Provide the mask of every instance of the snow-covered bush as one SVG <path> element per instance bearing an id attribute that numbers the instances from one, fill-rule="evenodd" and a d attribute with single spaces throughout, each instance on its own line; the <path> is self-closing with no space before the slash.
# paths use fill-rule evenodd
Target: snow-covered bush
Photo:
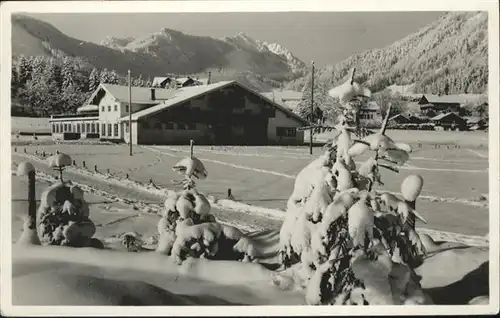
<path id="1" fill-rule="evenodd" d="M 40 204 L 36 214 L 36 226 L 38 236 L 42 245 L 60 245 L 78 247 L 86 247 L 90 246 L 103 247 L 97 239 L 92 238 L 96 231 L 96 227 L 89 217 L 90 212 L 88 203 L 85 200 L 83 191 L 78 186 L 74 185 L 69 181 L 65 182 L 59 181 L 45 189 L 41 195 Z M 71 164 L 71 158 L 63 153 L 47 158 L 51 167 L 58 168 L 62 176 L 63 167 Z"/>
<path id="2" fill-rule="evenodd" d="M 197 191 L 192 177 L 203 179 L 207 177 L 207 172 L 202 162 L 194 157 L 186 157 L 172 168 L 186 177 L 182 182 L 184 190 L 178 191 L 168 191 L 161 217 L 158 223 L 159 240 L 156 251 L 168 255 L 172 255 L 179 264 L 189 257 L 228 260 L 252 261 L 258 256 L 253 242 L 238 229 L 230 226 L 218 223 L 216 219 L 210 212 L 211 206 L 205 196 Z"/>
<path id="3" fill-rule="evenodd" d="M 308 165 L 298 174 L 293 192 L 288 202 L 286 216 L 280 232 L 281 255 L 283 266 L 291 272 L 296 282 L 305 289 L 307 303 L 315 305 L 326 304 L 342 305 L 355 304 L 422 304 L 426 301 L 419 284 L 419 279 L 413 270 L 422 261 L 425 251 L 415 228 L 415 218 L 425 221 L 415 210 L 415 201 L 421 190 L 424 181 L 418 174 L 407 177 L 401 186 L 403 199 L 386 192 L 374 191 L 375 185 L 383 185 L 379 171 L 380 166 L 398 172 L 397 168 L 381 161 L 396 165 L 402 165 L 408 160 L 411 149 L 408 145 L 396 143 L 384 134 L 388 119 L 387 115 L 381 130 L 358 141 L 351 138 L 351 133 L 359 130 L 347 126 L 348 120 L 342 119 L 336 127 L 338 134 L 326 148 L 325 154 Z M 357 168 L 352 158 L 368 152 L 373 154 Z"/>

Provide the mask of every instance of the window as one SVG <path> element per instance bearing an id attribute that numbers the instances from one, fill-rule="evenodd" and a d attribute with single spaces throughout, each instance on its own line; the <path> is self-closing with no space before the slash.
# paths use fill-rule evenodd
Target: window
<path id="1" fill-rule="evenodd" d="M 68 132 L 71 132 L 72 130 L 72 124 L 70 124 L 72 123 L 68 124 Z"/>
<path id="2" fill-rule="evenodd" d="M 109 137 L 112 136 L 112 124 L 108 124 L 107 134 Z"/>
<path id="3" fill-rule="evenodd" d="M 165 129 L 169 130 L 173 130 L 174 128 L 174 124 L 172 123 L 165 123 Z"/>
<path id="4" fill-rule="evenodd" d="M 68 126 L 65 122 L 64 127 L 64 132 L 67 132 L 68 130 Z"/>
<path id="5" fill-rule="evenodd" d="M 160 123 L 155 123 L 154 125 L 154 129 L 161 130 L 162 128 L 162 124 Z"/>
<path id="6" fill-rule="evenodd" d="M 128 113 L 129 111 L 129 105 L 125 105 L 125 112 Z"/>
<path id="7" fill-rule="evenodd" d="M 95 123 L 91 123 L 91 132 L 94 133 L 95 133 Z"/>
<path id="8" fill-rule="evenodd" d="M 195 123 L 191 123 L 187 125 L 187 129 L 190 130 L 196 130 L 196 125 Z"/>
<path id="9" fill-rule="evenodd" d="M 105 106 L 102 106 L 101 109 L 102 112 L 105 112 Z"/>
<path id="10" fill-rule="evenodd" d="M 82 133 L 86 133 L 86 128 L 85 123 L 80 124 L 82 125 Z"/>
<path id="11" fill-rule="evenodd" d="M 102 125 L 102 129 L 101 129 L 103 137 L 104 136 L 106 136 L 106 125 L 104 122 Z"/>
<path id="12" fill-rule="evenodd" d="M 99 132 L 99 123 L 96 123 L 95 125 L 96 129 L 96 133 L 99 134 L 100 130 Z"/>
<path id="13" fill-rule="evenodd" d="M 89 133 L 91 132 L 91 124 L 89 123 L 86 124 L 87 128 L 86 126 L 86 132 Z"/>
<path id="14" fill-rule="evenodd" d="M 181 123 L 177 123 L 177 129 L 180 130 L 186 130 L 186 128 L 185 124 Z"/>
<path id="15" fill-rule="evenodd" d="M 277 127 L 276 129 L 276 133 L 278 137 L 295 137 L 296 135 L 296 130 L 295 128 L 281 127 Z"/>
<path id="16" fill-rule="evenodd" d="M 112 111 L 111 110 L 111 106 L 109 104 L 108 106 L 108 112 Z"/>
<path id="17" fill-rule="evenodd" d="M 52 133 L 55 133 L 55 125 L 54 124 L 50 125 L 52 126 Z"/>
<path id="18" fill-rule="evenodd" d="M 63 131 L 63 126 L 60 122 L 59 127 L 59 132 L 62 133 Z"/>
<path id="19" fill-rule="evenodd" d="M 119 131 L 119 129 L 118 124 L 114 124 L 114 136 L 117 137 L 118 137 Z"/>
<path id="20" fill-rule="evenodd" d="M 118 106 L 116 105 L 114 105 L 114 111 L 118 111 Z"/>
<path id="21" fill-rule="evenodd" d="M 125 132 L 128 133 L 129 133 L 129 124 L 127 121 L 125 124 Z"/>

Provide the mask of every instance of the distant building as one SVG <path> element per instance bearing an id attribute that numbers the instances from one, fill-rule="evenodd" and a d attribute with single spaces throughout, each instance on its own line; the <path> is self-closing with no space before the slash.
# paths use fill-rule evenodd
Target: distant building
<path id="1" fill-rule="evenodd" d="M 426 117 L 414 115 L 409 115 L 411 116 L 408 116 L 409 123 L 413 124 L 417 124 L 428 123 L 430 119 Z"/>
<path id="2" fill-rule="evenodd" d="M 275 144 L 302 144 L 304 140 L 304 133 L 295 129 L 308 124 L 308 122 L 284 107 L 242 85 L 235 81 L 227 81 L 213 84 L 183 87 L 176 90 L 157 88 L 132 87 L 132 144 L 186 144 L 191 139 L 198 143 L 213 144 L 252 144 L 256 145 Z M 75 115 L 53 116 L 50 120 L 54 137 L 63 139 L 67 133 L 79 133 L 80 138 L 97 138 L 122 142 L 129 142 L 129 121 L 128 86 L 101 84 L 89 99 L 85 105 L 81 107 Z"/>
<path id="3" fill-rule="evenodd" d="M 186 87 L 203 85 L 207 85 L 209 79 L 198 79 L 190 77 L 154 77 L 152 84 L 152 87 L 159 88 L 181 88 Z"/>
<path id="4" fill-rule="evenodd" d="M 388 119 L 388 126 L 391 127 L 398 126 L 396 125 L 406 124 L 410 122 L 408 118 L 402 114 L 398 114 L 393 116 Z"/>
<path id="5" fill-rule="evenodd" d="M 448 113 L 444 114 L 441 114 L 431 118 L 431 122 L 433 122 L 436 126 L 437 127 L 441 127 L 445 130 L 466 130 L 467 128 L 467 124 L 466 120 L 455 113 Z"/>
<path id="6" fill-rule="evenodd" d="M 362 104 L 359 112 L 359 116 L 360 124 L 370 128 L 380 126 L 383 120 L 381 110 L 379 105 L 374 101 L 370 101 Z"/>
<path id="7" fill-rule="evenodd" d="M 426 94 L 422 95 L 418 102 L 420 106 L 421 113 L 428 117 L 432 117 L 437 115 L 441 113 L 455 113 L 459 115 L 462 113 L 461 108 L 468 103 L 475 103 L 480 97 L 480 95 L 473 94 L 453 95 L 438 95 Z"/>

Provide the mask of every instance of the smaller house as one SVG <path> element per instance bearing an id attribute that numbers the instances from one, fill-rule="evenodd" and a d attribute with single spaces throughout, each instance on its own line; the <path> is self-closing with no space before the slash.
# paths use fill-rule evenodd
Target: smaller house
<path id="1" fill-rule="evenodd" d="M 379 127 L 383 120 L 380 107 L 375 101 L 370 101 L 361 105 L 359 112 L 359 120 L 361 125 L 370 128 Z"/>
<path id="2" fill-rule="evenodd" d="M 159 88 L 181 88 L 194 86 L 205 85 L 209 82 L 207 79 L 199 80 L 194 78 L 188 77 L 155 77 L 153 80 L 152 87 Z"/>
<path id="3" fill-rule="evenodd" d="M 455 113 L 459 115 L 463 112 L 463 107 L 468 104 L 472 104 L 477 103 L 481 96 L 477 94 L 446 95 L 439 95 L 425 94 L 419 99 L 418 104 L 422 113 L 429 117 L 433 117 L 441 113 Z"/>
<path id="4" fill-rule="evenodd" d="M 442 127 L 442 129 L 447 130 L 465 130 L 467 129 L 467 125 L 466 120 L 454 113 L 448 113 L 444 114 L 441 114 L 431 118 L 431 122 L 432 122 L 438 127 Z"/>
<path id="5" fill-rule="evenodd" d="M 398 114 L 393 116 L 388 119 L 388 126 L 391 127 L 396 127 L 396 126 L 409 123 L 409 119 L 405 116 L 402 114 Z"/>
<path id="6" fill-rule="evenodd" d="M 488 119 L 486 119 L 478 117 L 465 117 L 464 119 L 466 120 L 467 128 L 470 130 L 482 130 L 486 129 L 487 126 L 488 128 Z"/>
<path id="7" fill-rule="evenodd" d="M 408 117 L 409 123 L 414 124 L 420 124 L 427 123 L 429 122 L 429 118 L 422 116 L 418 116 L 413 114 L 409 116 Z"/>

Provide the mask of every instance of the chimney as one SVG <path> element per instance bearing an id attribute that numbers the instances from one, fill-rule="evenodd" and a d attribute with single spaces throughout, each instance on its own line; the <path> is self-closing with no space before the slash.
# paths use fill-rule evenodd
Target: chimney
<path id="1" fill-rule="evenodd" d="M 155 92 L 155 88 L 150 88 L 150 99 L 154 101 L 155 99 L 156 101 Z"/>
<path id="2" fill-rule="evenodd" d="M 208 72 L 208 77 L 207 84 L 208 86 L 211 82 L 211 71 Z"/>

